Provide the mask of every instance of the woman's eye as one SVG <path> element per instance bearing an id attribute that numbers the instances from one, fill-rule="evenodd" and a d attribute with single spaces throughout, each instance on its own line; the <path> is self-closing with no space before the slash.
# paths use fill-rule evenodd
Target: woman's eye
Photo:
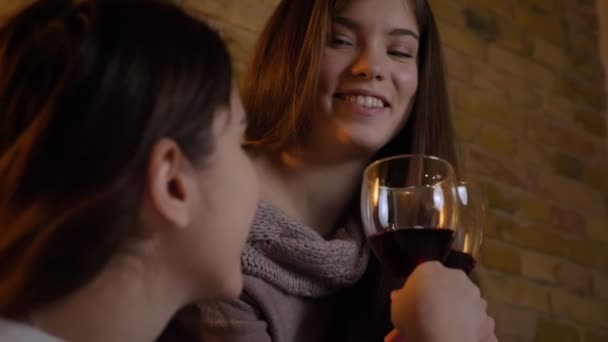
<path id="1" fill-rule="evenodd" d="M 353 44 L 348 41 L 348 40 L 338 37 L 333 37 L 331 40 L 331 44 L 334 46 L 350 46 Z"/>
<path id="2" fill-rule="evenodd" d="M 397 50 L 390 50 L 389 49 L 388 54 L 399 58 L 411 58 L 414 56 L 410 53 Z"/>

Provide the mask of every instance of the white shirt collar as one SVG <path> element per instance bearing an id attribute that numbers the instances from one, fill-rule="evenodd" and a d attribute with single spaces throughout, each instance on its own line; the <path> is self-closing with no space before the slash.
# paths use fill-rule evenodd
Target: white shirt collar
<path id="1" fill-rule="evenodd" d="M 65 341 L 24 323 L 19 322 L 2 318 L 0 318 L 0 341 L 13 342 L 65 342 Z"/>

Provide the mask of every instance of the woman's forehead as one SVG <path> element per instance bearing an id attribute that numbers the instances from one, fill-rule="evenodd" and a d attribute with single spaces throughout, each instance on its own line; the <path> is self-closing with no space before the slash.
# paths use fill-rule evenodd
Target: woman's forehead
<path id="1" fill-rule="evenodd" d="M 348 1 L 338 2 L 344 5 L 334 16 L 333 23 L 342 24 L 351 28 L 363 29 L 367 27 L 383 27 L 383 29 L 389 31 L 403 29 L 408 29 L 410 30 L 417 29 L 417 22 L 412 1 L 408 0 L 350 0 Z"/>

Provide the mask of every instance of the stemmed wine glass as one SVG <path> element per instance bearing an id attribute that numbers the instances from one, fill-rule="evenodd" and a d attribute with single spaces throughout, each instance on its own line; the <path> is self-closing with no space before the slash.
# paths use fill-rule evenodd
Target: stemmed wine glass
<path id="1" fill-rule="evenodd" d="M 486 201 L 479 187 L 472 183 L 462 181 L 458 183 L 457 190 L 459 205 L 459 217 L 456 229 L 455 238 L 448 256 L 444 263 L 446 267 L 462 269 L 467 275 L 474 269 L 483 240 L 483 229 L 485 221 Z"/>
<path id="2" fill-rule="evenodd" d="M 369 165 L 364 171 L 361 196 L 361 207 L 364 230 L 374 253 L 397 276 L 407 277 L 418 264 L 427 261 L 444 261 L 450 251 L 460 208 L 456 191 L 457 182 L 454 171 L 449 162 L 436 157 L 421 155 L 402 155 L 379 160 Z"/>

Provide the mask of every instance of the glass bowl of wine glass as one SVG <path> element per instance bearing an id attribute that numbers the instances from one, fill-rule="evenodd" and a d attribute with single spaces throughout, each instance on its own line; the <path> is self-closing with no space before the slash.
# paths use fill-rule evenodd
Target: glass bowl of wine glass
<path id="1" fill-rule="evenodd" d="M 400 155 L 379 160 L 369 165 L 364 171 L 361 193 L 361 210 L 364 230 L 374 253 L 388 269 L 398 276 L 407 277 L 418 264 L 427 261 L 444 261 L 450 251 L 454 237 L 460 208 L 456 188 L 457 182 L 453 168 L 449 162 L 436 157 L 424 155 Z"/>
<path id="2" fill-rule="evenodd" d="M 457 186 L 458 201 L 460 206 L 459 213 L 459 218 L 456 227 L 455 237 L 449 255 L 443 264 L 447 267 L 460 269 L 468 274 L 474 269 L 483 241 L 483 233 L 485 221 L 485 215 L 487 203 L 479 187 L 473 183 L 461 181 Z"/>

